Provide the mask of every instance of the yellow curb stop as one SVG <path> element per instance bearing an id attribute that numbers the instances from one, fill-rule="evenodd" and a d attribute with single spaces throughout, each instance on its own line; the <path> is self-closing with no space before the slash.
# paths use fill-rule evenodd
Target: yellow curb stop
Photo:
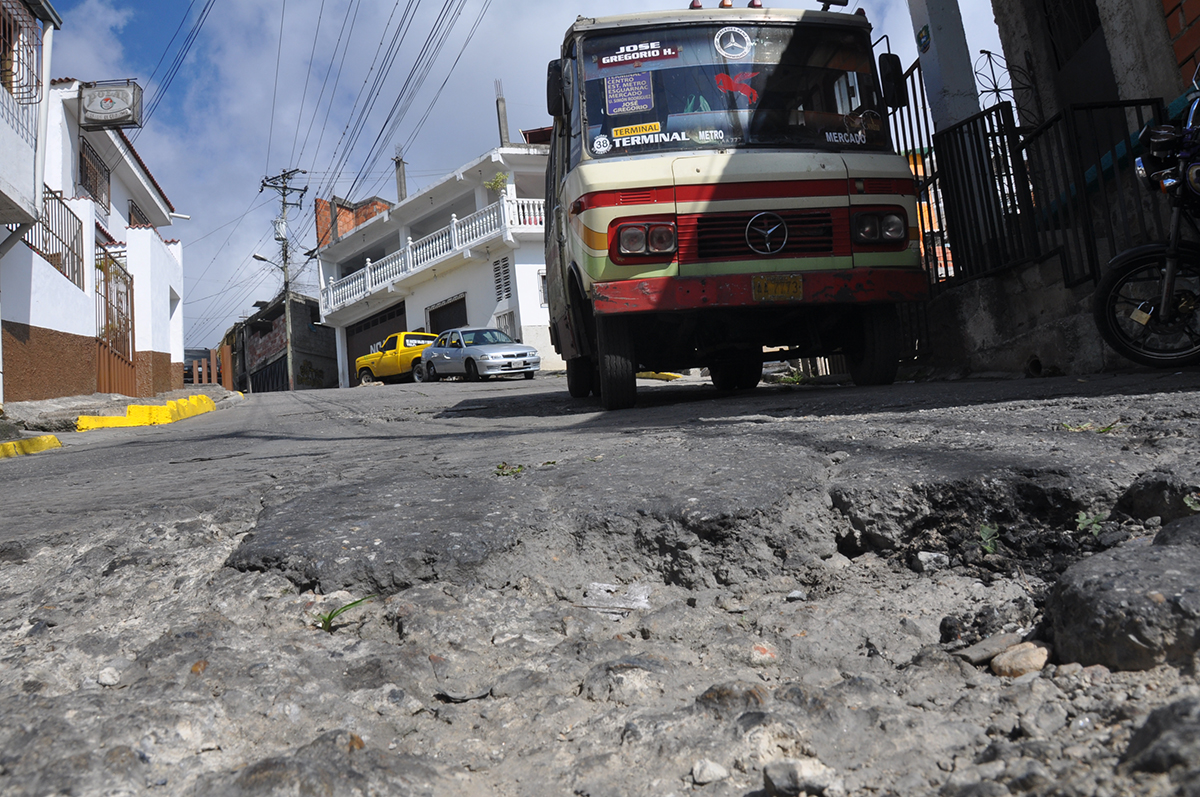
<path id="1" fill-rule="evenodd" d="M 45 435 L 0 444 L 0 458 L 7 458 L 36 453 L 62 447 L 61 443 L 55 435 Z"/>
<path id="2" fill-rule="evenodd" d="M 167 424 L 215 410 L 215 403 L 207 395 L 194 395 L 185 399 L 173 400 L 164 405 L 155 406 L 147 405 L 128 405 L 125 416 L 79 416 L 76 429 L 81 432 L 104 428 L 130 427 Z"/>

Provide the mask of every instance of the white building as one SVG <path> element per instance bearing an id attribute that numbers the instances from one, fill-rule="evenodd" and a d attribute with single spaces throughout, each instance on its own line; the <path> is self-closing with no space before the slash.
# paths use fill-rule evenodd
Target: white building
<path id="1" fill-rule="evenodd" d="M 543 236 L 545 168 L 549 149 L 543 144 L 509 144 L 493 150 L 393 206 L 378 198 L 352 205 L 341 200 L 316 201 L 322 321 L 336 329 L 339 381 L 342 388 L 356 383 L 354 359 L 373 350 L 391 333 L 403 331 L 437 332 L 461 325 L 493 326 L 540 350 L 543 370 L 560 370 L 564 365 L 551 346 L 546 298 Z"/>
<path id="2" fill-rule="evenodd" d="M 51 82 L 42 140 L 45 162 L 41 213 L 37 224 L 0 259 L 0 280 L 5 396 L 10 402 L 105 392 L 147 397 L 183 386 L 182 247 L 178 241 L 165 240 L 158 230 L 170 226 L 175 209 L 122 130 L 140 117 L 140 89 L 127 81 L 89 85 L 67 78 Z"/>
<path id="3" fill-rule="evenodd" d="M 50 70 L 53 31 L 61 27 L 62 21 L 52 5 L 44 0 L 7 0 L 0 5 L 0 226 L 0 258 L 18 246 L 23 236 L 32 229 L 40 217 L 49 103 L 46 99 Z M 0 410 L 5 399 L 4 334 L 0 334 Z M 0 284 L 0 314 L 3 309 L 3 286 Z M 23 301 L 23 296 L 12 295 L 9 302 Z"/>

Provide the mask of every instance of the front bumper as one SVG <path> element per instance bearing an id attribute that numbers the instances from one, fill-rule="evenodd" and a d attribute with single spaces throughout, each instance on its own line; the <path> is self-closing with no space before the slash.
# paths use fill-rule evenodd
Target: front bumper
<path id="1" fill-rule="evenodd" d="M 794 272 L 803 283 L 803 297 L 780 300 L 755 298 L 753 273 L 703 277 L 659 277 L 593 283 L 593 302 L 595 314 L 605 314 L 695 310 L 714 308 L 823 305 L 838 303 L 893 303 L 921 301 L 929 298 L 928 275 L 921 269 L 877 268 L 858 268 L 840 271 Z M 784 273 L 761 276 L 789 276 Z"/>
<path id="2" fill-rule="evenodd" d="M 486 376 L 500 376 L 530 372 L 536 372 L 540 370 L 540 356 L 519 359 L 489 360 L 477 360 L 476 364 L 479 374 Z"/>

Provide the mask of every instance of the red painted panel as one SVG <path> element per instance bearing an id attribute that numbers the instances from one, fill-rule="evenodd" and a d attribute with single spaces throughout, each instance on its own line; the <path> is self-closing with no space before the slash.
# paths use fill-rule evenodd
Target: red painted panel
<path id="1" fill-rule="evenodd" d="M 740 274 L 715 277 L 676 278 L 668 277 L 596 283 L 593 287 L 594 312 L 602 314 L 679 311 L 715 308 L 801 304 L 756 301 L 753 297 L 751 274 Z M 924 301 L 929 295 L 927 276 L 924 271 L 912 269 L 863 268 L 828 272 L 798 272 L 804 279 L 804 304 L 890 302 Z"/>

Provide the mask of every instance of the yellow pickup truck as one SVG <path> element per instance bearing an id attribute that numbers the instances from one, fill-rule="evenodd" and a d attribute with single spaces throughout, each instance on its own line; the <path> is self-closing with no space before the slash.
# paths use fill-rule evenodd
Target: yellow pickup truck
<path id="1" fill-rule="evenodd" d="M 437 335 L 422 333 L 403 332 L 389 335 L 378 351 L 356 358 L 355 367 L 360 383 L 367 384 L 378 381 L 384 381 L 394 378 L 412 377 L 413 361 L 419 358 L 421 352 L 436 340 Z"/>

